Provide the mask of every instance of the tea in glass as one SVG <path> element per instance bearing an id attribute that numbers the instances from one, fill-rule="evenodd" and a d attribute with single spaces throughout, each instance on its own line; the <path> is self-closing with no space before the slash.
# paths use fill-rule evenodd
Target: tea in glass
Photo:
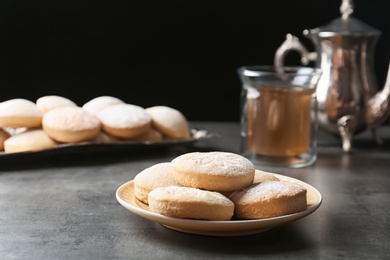
<path id="1" fill-rule="evenodd" d="M 242 127 L 241 136 L 241 153 L 256 164 L 272 166 L 302 167 L 312 164 L 316 159 L 317 112 L 316 87 L 321 72 L 317 69 L 303 67 L 289 68 L 281 75 L 273 71 L 272 67 L 258 67 L 244 67 L 239 69 L 239 74 L 243 83 L 242 95 L 241 120 Z"/>

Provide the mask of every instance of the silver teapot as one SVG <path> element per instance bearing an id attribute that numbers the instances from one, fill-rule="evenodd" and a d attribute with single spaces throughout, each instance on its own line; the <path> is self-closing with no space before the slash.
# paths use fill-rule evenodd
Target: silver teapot
<path id="1" fill-rule="evenodd" d="M 341 17 L 334 20 L 325 26 L 303 31 L 304 35 L 312 41 L 315 47 L 316 52 L 308 52 L 295 35 L 287 34 L 286 39 L 276 51 L 274 63 L 278 72 L 283 73 L 284 59 L 287 53 L 293 50 L 300 52 L 302 64 L 306 65 L 313 60 L 323 73 L 317 87 L 316 93 L 318 102 L 318 119 L 319 127 L 329 133 L 341 137 L 343 151 L 349 152 L 352 147 L 351 143 L 353 135 L 368 129 L 372 131 L 373 136 L 379 145 L 382 141 L 376 133 L 376 129 L 385 122 L 390 115 L 390 64 L 386 81 L 382 90 L 378 91 L 374 70 L 374 57 L 376 44 L 381 32 L 356 19 L 351 16 L 354 10 L 353 0 L 342 0 L 340 9 Z"/>

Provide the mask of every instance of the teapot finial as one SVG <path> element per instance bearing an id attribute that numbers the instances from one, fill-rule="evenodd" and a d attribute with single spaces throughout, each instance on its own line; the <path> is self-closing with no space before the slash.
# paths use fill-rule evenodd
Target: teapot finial
<path id="1" fill-rule="evenodd" d="M 346 18 L 350 17 L 354 10 L 354 7 L 353 0 L 342 0 L 342 3 L 340 7 L 340 11 L 342 16 L 342 19 L 348 19 Z"/>

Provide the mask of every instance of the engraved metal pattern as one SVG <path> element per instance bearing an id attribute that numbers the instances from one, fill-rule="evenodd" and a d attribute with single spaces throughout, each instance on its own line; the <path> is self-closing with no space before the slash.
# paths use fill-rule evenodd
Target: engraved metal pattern
<path id="1" fill-rule="evenodd" d="M 336 31 L 328 31 L 321 33 L 320 29 L 305 30 L 304 35 L 311 39 L 317 51 L 309 54 L 296 37 L 288 34 L 286 40 L 276 52 L 274 61 L 277 71 L 283 72 L 284 58 L 289 51 L 294 50 L 301 53 L 303 63 L 309 60 L 315 60 L 316 64 L 323 72 L 316 91 L 318 103 L 318 119 L 319 127 L 332 134 L 341 137 L 343 145 L 343 150 L 347 152 L 351 150 L 351 140 L 354 135 L 366 129 L 371 130 L 374 138 L 378 144 L 382 143 L 380 139 L 376 134 L 376 129 L 384 123 L 390 117 L 390 63 L 387 80 L 384 87 L 379 93 L 374 70 L 374 61 L 375 47 L 379 34 L 377 30 L 366 25 L 359 33 L 340 33 Z M 342 17 L 338 24 L 347 25 L 356 22 L 350 17 L 354 10 L 353 0 L 343 0 L 340 9 Z M 357 23 L 356 26 L 364 23 Z"/>

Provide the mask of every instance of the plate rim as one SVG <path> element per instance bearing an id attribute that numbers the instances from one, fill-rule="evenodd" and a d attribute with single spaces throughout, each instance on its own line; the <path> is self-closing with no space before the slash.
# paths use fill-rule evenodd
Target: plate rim
<path id="1" fill-rule="evenodd" d="M 310 189 L 318 199 L 313 203 L 308 205 L 307 210 L 287 215 L 263 219 L 243 220 L 233 220 L 225 221 L 205 220 L 187 219 L 175 218 L 162 215 L 134 205 L 121 197 L 121 192 L 126 188 L 130 188 L 134 189 L 134 179 L 120 185 L 116 192 L 116 199 L 123 207 L 135 214 L 143 218 L 160 224 L 174 230 L 193 234 L 219 236 L 231 236 L 252 234 L 262 232 L 278 226 L 292 222 L 305 217 L 311 214 L 319 208 L 322 203 L 323 198 L 321 193 L 314 186 L 295 178 L 280 174 L 273 173 L 275 176 L 284 181 L 295 182 L 301 184 Z M 132 193 L 132 197 L 136 200 L 134 193 Z M 188 228 L 190 226 L 193 228 Z"/>

